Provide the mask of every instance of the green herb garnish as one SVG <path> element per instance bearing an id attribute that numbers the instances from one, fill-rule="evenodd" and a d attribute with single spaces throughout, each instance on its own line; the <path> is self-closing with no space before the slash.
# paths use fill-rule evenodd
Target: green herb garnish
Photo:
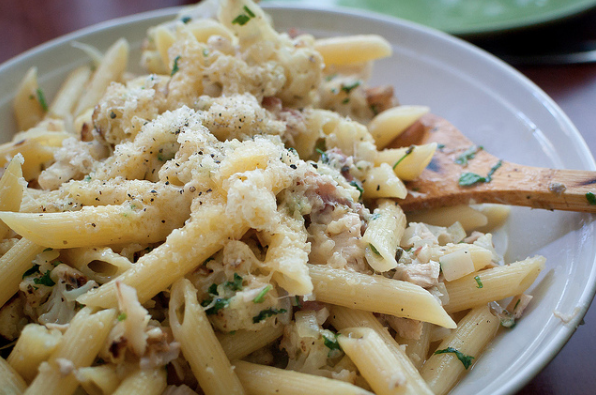
<path id="1" fill-rule="evenodd" d="M 481 176 L 475 173 L 466 172 L 461 175 L 458 182 L 460 186 L 470 186 L 474 185 L 478 183 L 488 183 L 492 180 L 492 176 L 496 171 L 502 165 L 502 161 L 500 160 L 491 168 L 486 177 Z"/>
<path id="2" fill-rule="evenodd" d="M 393 166 L 393 170 L 408 156 L 414 151 L 415 146 L 413 145 L 407 149 L 405 153 Z"/>
<path id="3" fill-rule="evenodd" d="M 39 87 L 36 91 L 37 95 L 37 98 L 44 112 L 48 110 L 48 107 L 43 90 L 40 88 Z"/>
<path id="4" fill-rule="evenodd" d="M 258 323 L 262 321 L 271 316 L 284 313 L 288 311 L 285 309 L 280 309 L 278 310 L 274 308 L 268 308 L 270 309 L 262 310 L 257 316 L 253 317 L 253 323 Z"/>
<path id="5" fill-rule="evenodd" d="M 175 57 L 172 70 L 171 73 L 171 77 L 179 71 L 179 67 L 178 63 L 181 56 L 179 55 Z"/>
<path id="6" fill-rule="evenodd" d="M 356 188 L 359 192 L 359 199 L 361 199 L 363 195 L 364 190 L 363 189 L 358 181 L 354 180 L 353 180 L 349 182 L 349 186 L 350 185 Z"/>
<path id="7" fill-rule="evenodd" d="M 596 205 L 596 196 L 594 193 L 590 192 L 589 192 L 585 194 L 587 200 L 590 205 Z"/>
<path id="8" fill-rule="evenodd" d="M 185 16 L 181 18 L 181 21 L 185 24 L 186 24 L 192 20 L 192 18 L 188 16 Z"/>
<path id="9" fill-rule="evenodd" d="M 242 26 L 249 22 L 252 17 L 253 19 L 256 15 L 246 6 L 242 7 L 246 13 L 247 14 L 239 14 L 232 22 L 232 24 L 237 24 L 241 26 Z"/>
<path id="10" fill-rule="evenodd" d="M 27 277 L 39 272 L 39 265 L 34 265 L 34 266 L 27 270 L 22 276 L 23 280 L 26 276 Z"/>
<path id="11" fill-rule="evenodd" d="M 484 147 L 480 146 L 473 145 L 465 151 L 455 159 L 455 163 L 465 167 L 468 165 L 468 161 L 474 158 L 476 153 L 484 149 L 482 148 Z"/>
<path id="12" fill-rule="evenodd" d="M 208 293 L 212 295 L 218 295 L 217 286 L 218 285 L 214 283 L 210 285 L 208 289 Z"/>
<path id="13" fill-rule="evenodd" d="M 451 353 L 455 354 L 464 366 L 466 370 L 467 369 L 471 366 L 473 357 L 462 353 L 458 350 L 452 347 L 447 347 L 446 349 L 440 350 L 435 351 L 434 354 L 440 354 Z"/>
<path id="14" fill-rule="evenodd" d="M 233 281 L 227 281 L 224 286 L 231 290 L 236 291 L 242 290 L 242 286 L 243 278 L 236 273 L 234 273 L 234 276 Z"/>
<path id="15" fill-rule="evenodd" d="M 324 330 L 321 334 L 322 334 L 324 342 L 324 345 L 330 349 L 331 350 L 341 350 L 339 343 L 336 338 L 340 335 L 338 334 L 331 334 L 333 335 L 330 339 Z"/>
<path id="16" fill-rule="evenodd" d="M 378 219 L 381 216 L 380 213 L 374 213 L 371 217 L 370 219 L 371 221 L 374 220 Z"/>
<path id="17" fill-rule="evenodd" d="M 271 285 L 267 285 L 255 298 L 253 301 L 256 305 L 258 303 L 262 303 L 264 300 L 265 295 L 272 289 L 272 287 Z"/>
<path id="18" fill-rule="evenodd" d="M 329 159 L 327 154 L 325 152 L 318 148 L 316 148 L 316 153 L 317 151 L 320 155 L 320 159 L 322 163 L 329 163 Z"/>
<path id="19" fill-rule="evenodd" d="M 50 270 L 47 270 L 41 277 L 35 278 L 33 280 L 35 284 L 39 284 L 43 285 L 50 286 L 50 287 L 55 285 L 55 283 L 50 277 Z"/>
<path id="20" fill-rule="evenodd" d="M 474 281 L 475 280 L 477 284 L 477 288 L 483 288 L 483 284 L 479 276 L 478 275 L 474 277 Z"/>
<path id="21" fill-rule="evenodd" d="M 372 252 L 379 256 L 381 256 L 380 252 L 378 251 L 374 245 L 369 243 L 369 246 Z"/>
<path id="22" fill-rule="evenodd" d="M 126 321 L 127 315 L 125 312 L 122 312 L 122 313 L 118 315 L 117 320 L 120 322 L 124 321 L 125 319 Z"/>
<path id="23" fill-rule="evenodd" d="M 347 93 L 348 94 L 354 89 L 358 87 L 361 84 L 360 81 L 356 81 L 356 82 L 350 85 L 343 85 L 342 83 L 341 90 Z"/>
<path id="24" fill-rule="evenodd" d="M 218 313 L 218 311 L 226 307 L 230 302 L 230 300 L 225 298 L 217 298 L 212 306 L 205 310 L 206 315 L 214 315 Z M 209 299 L 204 301 L 200 304 L 204 307 L 205 307 L 213 303 L 213 300 Z"/>

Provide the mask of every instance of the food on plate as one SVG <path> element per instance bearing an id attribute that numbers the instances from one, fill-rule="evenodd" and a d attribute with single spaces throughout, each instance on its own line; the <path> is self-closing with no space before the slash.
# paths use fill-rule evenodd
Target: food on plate
<path id="1" fill-rule="evenodd" d="M 19 392 L 72 394 L 79 386 L 87 393 L 221 394 L 244 393 L 447 393 L 472 366 L 501 326 L 512 327 L 532 298 L 525 293 L 544 266 L 543 256 L 506 264 L 493 246 L 491 234 L 473 230 L 501 221 L 503 208 L 461 209 L 447 226 L 428 225 L 420 212 L 413 223 L 398 205 L 408 192 L 405 182 L 415 179 L 430 162 L 437 144 L 386 149 L 390 142 L 430 110 L 426 107 L 398 105 L 391 86 L 368 87 L 373 61 L 391 55 L 391 47 L 382 37 L 371 35 L 317 39 L 301 32 L 276 33 L 267 15 L 252 0 L 207 1 L 148 31 L 141 58 L 148 75 L 128 73 L 129 44 L 121 38 L 101 56 L 91 46 L 77 45 L 93 56 L 93 64 L 73 70 L 51 101 L 38 84 L 35 68 L 25 74 L 14 103 L 19 132 L 1 147 L 0 211 L 0 334 L 9 342 L 6 360 L 0 359 L 0 383 Z M 507 306 L 495 302 L 511 298 Z"/>

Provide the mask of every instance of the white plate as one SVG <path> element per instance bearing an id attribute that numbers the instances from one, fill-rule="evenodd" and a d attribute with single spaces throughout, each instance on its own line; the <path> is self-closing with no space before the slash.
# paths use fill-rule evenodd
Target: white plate
<path id="1" fill-rule="evenodd" d="M 450 120 L 474 141 L 501 158 L 522 164 L 549 167 L 596 170 L 594 160 L 580 135 L 559 107 L 538 88 L 514 70 L 490 55 L 450 36 L 410 23 L 360 11 L 329 11 L 290 7 L 268 8 L 279 30 L 297 27 L 319 36 L 366 33 L 380 34 L 390 41 L 394 50 L 394 57 L 377 62 L 372 84 L 393 84 L 402 104 L 428 104 L 433 112 Z M 589 215 L 524 209 L 515 209 L 507 226 L 510 240 L 507 258 L 512 261 L 536 254 L 547 256 L 547 266 L 533 292 L 536 297 L 527 313 L 514 329 L 503 333 L 492 343 L 488 351 L 455 390 L 453 394 L 497 394 L 512 393 L 519 389 L 553 358 L 575 330 L 594 295 L 596 271 L 596 235 L 593 217 Z M 18 83 L 30 66 L 38 66 L 40 84 L 50 98 L 69 70 L 88 61 L 84 54 L 69 45 L 74 40 L 91 44 L 104 50 L 119 37 L 127 37 L 133 48 L 131 69 L 135 70 L 141 42 L 147 28 L 171 17 L 178 10 L 170 9 L 119 19 L 82 30 L 36 48 L 0 66 L 0 116 L 3 122 L 1 140 L 7 141 L 14 126 L 11 113 L 11 101 Z M 552 315 L 553 310 L 575 315 L 568 325 Z"/>

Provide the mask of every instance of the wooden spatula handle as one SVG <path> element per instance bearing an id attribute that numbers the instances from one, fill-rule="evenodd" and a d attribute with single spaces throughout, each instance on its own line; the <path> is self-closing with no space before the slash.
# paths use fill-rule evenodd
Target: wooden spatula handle
<path id="1" fill-rule="evenodd" d="M 560 170 L 523 166 L 503 161 L 500 168 L 495 171 L 490 182 L 486 183 L 480 183 L 469 186 L 460 186 L 457 179 L 451 178 L 438 181 L 434 186 L 442 193 L 428 191 L 428 185 L 425 186 L 430 195 L 436 194 L 437 198 L 421 199 L 414 199 L 416 189 L 415 182 L 410 187 L 414 193 L 412 197 L 407 197 L 402 206 L 405 210 L 409 211 L 474 202 L 479 203 L 498 203 L 554 210 L 561 210 L 596 213 L 596 172 L 590 171 L 568 170 Z M 488 164 L 478 165 L 480 161 L 476 161 L 475 171 L 479 174 L 486 175 L 491 168 Z M 437 174 L 435 179 L 439 179 L 441 175 Z M 468 169 L 462 169 L 463 174 Z M 591 193 L 595 195 L 593 199 Z"/>

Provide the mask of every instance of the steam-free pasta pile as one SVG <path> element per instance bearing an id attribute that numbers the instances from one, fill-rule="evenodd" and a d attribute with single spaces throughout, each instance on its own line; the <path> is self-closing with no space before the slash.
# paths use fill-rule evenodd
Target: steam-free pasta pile
<path id="1" fill-rule="evenodd" d="M 425 106 L 398 106 L 390 86 L 367 87 L 372 61 L 391 55 L 391 46 L 379 36 L 356 36 L 321 39 L 297 32 L 277 33 L 262 10 L 250 0 L 208 1 L 184 11 L 174 21 L 149 29 L 141 60 L 149 74 L 138 76 L 126 72 L 129 48 L 123 38 L 102 54 L 90 47 L 79 45 L 93 57 L 93 64 L 74 70 L 50 102 L 38 86 L 35 69 L 28 71 L 14 100 L 19 133 L 1 147 L 0 164 L 6 167 L 0 180 L 0 334 L 6 339 L 0 366 L 0 388 L 32 394 L 243 394 L 359 394 L 446 393 L 477 360 L 500 326 L 512 326 L 532 297 L 524 294 L 545 264 L 541 256 L 506 265 L 494 249 L 490 233 L 473 231 L 481 225 L 488 229 L 506 215 L 500 207 L 458 208 L 459 221 L 441 227 L 408 220 L 398 203 L 408 192 L 403 182 L 416 178 L 431 159 L 437 144 L 386 149 L 393 139 L 429 111 Z M 507 308 L 491 303 L 513 297 Z M 481 222 L 464 227 L 471 214 Z"/>

